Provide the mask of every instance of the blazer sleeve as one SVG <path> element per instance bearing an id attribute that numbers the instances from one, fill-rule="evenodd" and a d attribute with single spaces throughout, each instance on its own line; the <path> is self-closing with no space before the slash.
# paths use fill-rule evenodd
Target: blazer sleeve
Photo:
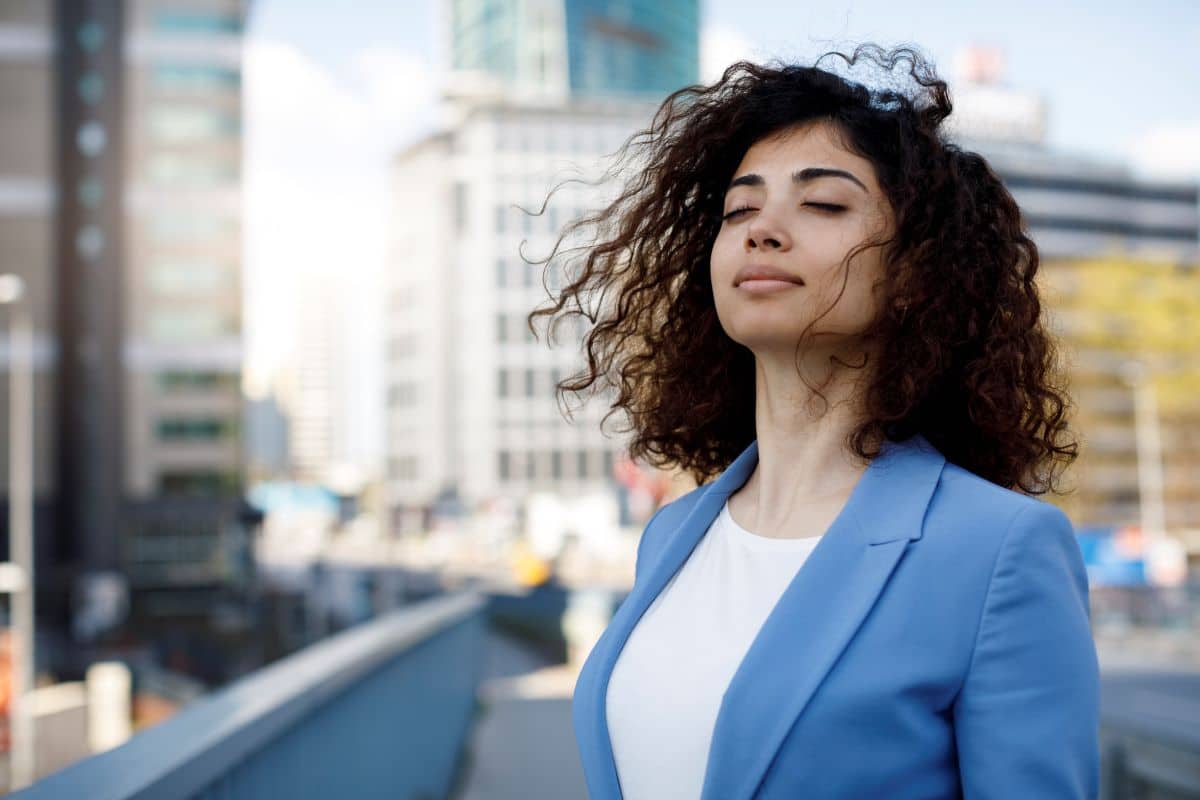
<path id="1" fill-rule="evenodd" d="M 964 800 L 987 800 L 1018 797 L 1030 800 L 1095 800 L 1099 792 L 1099 666 L 1091 632 L 1086 570 L 1070 520 L 1056 506 L 1034 501 L 1016 514 L 1001 542 L 987 590 L 969 668 L 953 708 L 956 741 Z"/>

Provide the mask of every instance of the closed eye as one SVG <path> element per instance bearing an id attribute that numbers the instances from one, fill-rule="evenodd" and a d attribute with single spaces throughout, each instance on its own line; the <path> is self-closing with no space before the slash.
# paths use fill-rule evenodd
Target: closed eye
<path id="1" fill-rule="evenodd" d="M 845 210 L 845 206 L 833 204 L 817 203 L 806 203 L 803 205 L 816 208 L 832 213 L 836 213 Z"/>
<path id="2" fill-rule="evenodd" d="M 727 221 L 735 218 L 745 212 L 755 210 L 751 207 L 747 206 L 743 206 L 732 210 L 723 215 L 722 219 Z"/>

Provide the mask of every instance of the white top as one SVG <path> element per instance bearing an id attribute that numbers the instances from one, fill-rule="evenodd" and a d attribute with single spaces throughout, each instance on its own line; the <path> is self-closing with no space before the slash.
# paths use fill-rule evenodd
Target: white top
<path id="1" fill-rule="evenodd" d="M 696 800 L 701 793 L 712 733 L 724 692 L 767 616 L 821 537 L 778 539 L 760 536 L 742 528 L 732 519 L 727 502 L 689 557 L 638 621 L 614 665 L 606 695 L 606 717 L 622 794 L 625 800 Z"/>

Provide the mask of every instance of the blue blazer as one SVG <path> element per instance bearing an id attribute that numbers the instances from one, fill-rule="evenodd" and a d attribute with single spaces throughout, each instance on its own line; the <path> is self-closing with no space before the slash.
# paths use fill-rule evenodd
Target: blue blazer
<path id="1" fill-rule="evenodd" d="M 887 442 L 855 486 L 846 504 L 769 614 L 721 698 L 700 800 L 827 798 L 1066 800 L 1099 796 L 1099 667 L 1090 628 L 1086 572 L 1072 526 L 1065 514 L 1047 503 L 999 486 L 951 463 L 920 434 L 902 443 Z M 638 549 L 634 585 L 582 667 L 573 697 L 572 719 L 591 800 L 622 798 L 605 716 L 606 689 L 617 657 L 638 620 L 688 557 L 731 494 L 746 482 L 758 460 L 756 440 L 718 477 L 660 508 L 646 525 Z"/>

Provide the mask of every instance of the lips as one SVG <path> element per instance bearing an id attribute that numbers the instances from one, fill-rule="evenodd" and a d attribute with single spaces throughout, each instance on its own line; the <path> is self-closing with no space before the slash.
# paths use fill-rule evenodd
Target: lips
<path id="1" fill-rule="evenodd" d="M 779 268 L 768 265 L 749 265 L 740 269 L 735 278 L 735 286 L 749 280 L 780 280 L 804 286 L 804 281 L 799 277 Z"/>

